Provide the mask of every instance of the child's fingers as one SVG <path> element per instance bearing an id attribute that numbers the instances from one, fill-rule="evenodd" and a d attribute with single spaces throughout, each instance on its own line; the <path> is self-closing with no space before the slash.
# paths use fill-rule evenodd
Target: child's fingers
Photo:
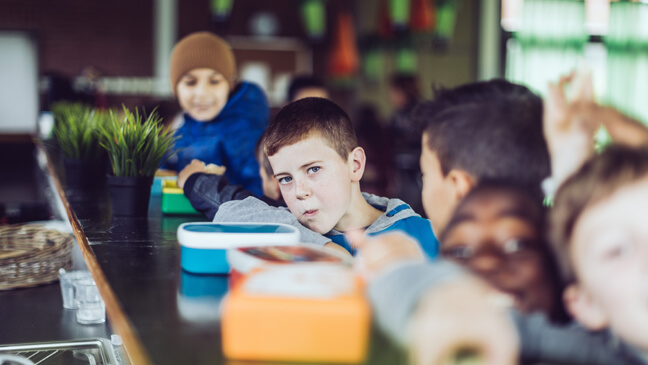
<path id="1" fill-rule="evenodd" d="M 592 75 L 590 71 L 582 74 L 582 76 L 579 80 L 579 85 L 575 85 L 578 87 L 577 94 L 577 99 L 581 101 L 588 102 L 594 102 L 594 96 Z"/>
<path id="2" fill-rule="evenodd" d="M 367 237 L 364 233 L 364 229 L 356 229 L 345 232 L 345 236 L 347 240 L 351 245 L 351 246 L 356 248 L 360 248 L 365 245 L 367 241 Z"/>

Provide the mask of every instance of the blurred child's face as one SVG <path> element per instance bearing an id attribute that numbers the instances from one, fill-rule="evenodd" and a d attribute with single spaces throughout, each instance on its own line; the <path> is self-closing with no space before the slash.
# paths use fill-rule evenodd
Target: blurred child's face
<path id="1" fill-rule="evenodd" d="M 425 212 L 431 222 L 435 232 L 441 232 L 449 220 L 451 215 L 457 204 L 451 184 L 442 172 L 440 161 L 435 152 L 431 151 L 428 145 L 428 136 L 424 133 L 422 141 L 422 153 L 420 159 L 420 166 L 422 174 L 422 201 Z"/>
<path id="2" fill-rule="evenodd" d="M 210 68 L 198 68 L 190 71 L 181 78 L 177 86 L 177 96 L 182 109 L 197 121 L 210 121 L 220 113 L 227 102 L 230 89 L 229 84 L 222 74 Z"/>
<path id="3" fill-rule="evenodd" d="M 578 282 L 568 289 L 577 289 L 583 299 L 580 305 L 572 306 L 567 302 L 570 309 L 580 322 L 591 329 L 600 329 L 608 327 L 622 339 L 641 349 L 644 353 L 648 353 L 648 225 L 646 221 L 648 205 L 648 177 L 640 181 L 620 188 L 608 198 L 586 208 L 576 222 L 570 244 L 571 259 Z"/>
<path id="4" fill-rule="evenodd" d="M 498 289 L 513 296 L 517 309 L 525 313 L 540 311 L 550 315 L 554 305 L 557 294 L 546 268 L 545 259 L 539 245 L 546 244 L 540 241 L 540 227 L 535 227 L 530 217 L 533 212 L 525 212 L 524 209 L 534 209 L 529 203 L 515 193 L 503 191 L 484 191 L 478 195 L 470 197 L 454 214 L 442 243 L 442 255 L 471 269 L 489 282 Z"/>
<path id="5" fill-rule="evenodd" d="M 339 222 L 343 221 L 350 207 L 352 194 L 351 174 L 352 164 L 344 159 L 319 136 L 312 136 L 294 144 L 283 147 L 275 154 L 269 157 L 276 178 L 280 185 L 281 193 L 289 209 L 303 225 L 320 234 L 325 234 L 334 228 L 338 228 Z"/>

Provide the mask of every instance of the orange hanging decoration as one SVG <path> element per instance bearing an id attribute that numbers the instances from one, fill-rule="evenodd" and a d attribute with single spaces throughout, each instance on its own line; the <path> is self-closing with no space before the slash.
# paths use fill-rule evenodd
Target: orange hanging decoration
<path id="1" fill-rule="evenodd" d="M 435 26 L 435 13 L 433 4 L 434 0 L 413 0 L 410 9 L 410 28 L 414 31 L 424 32 L 433 30 Z"/>
<path id="2" fill-rule="evenodd" d="M 332 77 L 346 77 L 353 76 L 358 69 L 359 61 L 358 52 L 356 44 L 355 32 L 351 15 L 345 11 L 338 16 L 336 32 L 331 51 L 329 55 L 329 71 Z"/>

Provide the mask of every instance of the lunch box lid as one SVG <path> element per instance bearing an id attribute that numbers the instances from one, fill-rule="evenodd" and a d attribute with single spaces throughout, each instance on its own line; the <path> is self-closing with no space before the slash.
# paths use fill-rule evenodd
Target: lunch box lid
<path id="1" fill-rule="evenodd" d="M 234 247 L 249 246 L 282 245 L 289 245 L 298 243 L 300 239 L 300 232 L 294 227 L 286 224 L 274 223 L 224 223 L 202 222 L 182 223 L 178 228 L 177 233 L 179 243 L 185 247 L 203 249 L 226 249 Z"/>
<path id="2" fill-rule="evenodd" d="M 230 248 L 227 252 L 227 260 L 231 268 L 243 274 L 245 274 L 257 268 L 273 266 L 286 266 L 290 265 L 326 266 L 330 265 L 337 266 L 351 266 L 353 261 L 349 258 L 334 250 L 328 249 L 321 246 L 309 243 L 300 243 L 295 245 L 281 245 L 282 247 L 272 247 L 272 245 L 264 245 L 261 247 L 243 247 L 245 246 Z M 259 251 L 271 250 L 275 248 L 278 256 L 270 257 L 274 253 L 268 252 L 253 252 Z"/>

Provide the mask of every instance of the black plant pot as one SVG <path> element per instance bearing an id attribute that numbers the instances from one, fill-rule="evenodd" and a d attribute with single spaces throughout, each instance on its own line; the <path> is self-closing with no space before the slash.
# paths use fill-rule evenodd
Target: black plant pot
<path id="1" fill-rule="evenodd" d="M 113 216 L 145 217 L 148 213 L 150 194 L 153 181 L 153 177 L 121 177 L 108 174 L 107 179 L 111 199 Z"/>
<path id="2" fill-rule="evenodd" d="M 83 189 L 98 188 L 105 185 L 106 178 L 104 158 L 97 161 L 88 161 L 72 159 L 63 156 L 63 164 L 65 175 L 66 188 L 75 189 Z"/>

